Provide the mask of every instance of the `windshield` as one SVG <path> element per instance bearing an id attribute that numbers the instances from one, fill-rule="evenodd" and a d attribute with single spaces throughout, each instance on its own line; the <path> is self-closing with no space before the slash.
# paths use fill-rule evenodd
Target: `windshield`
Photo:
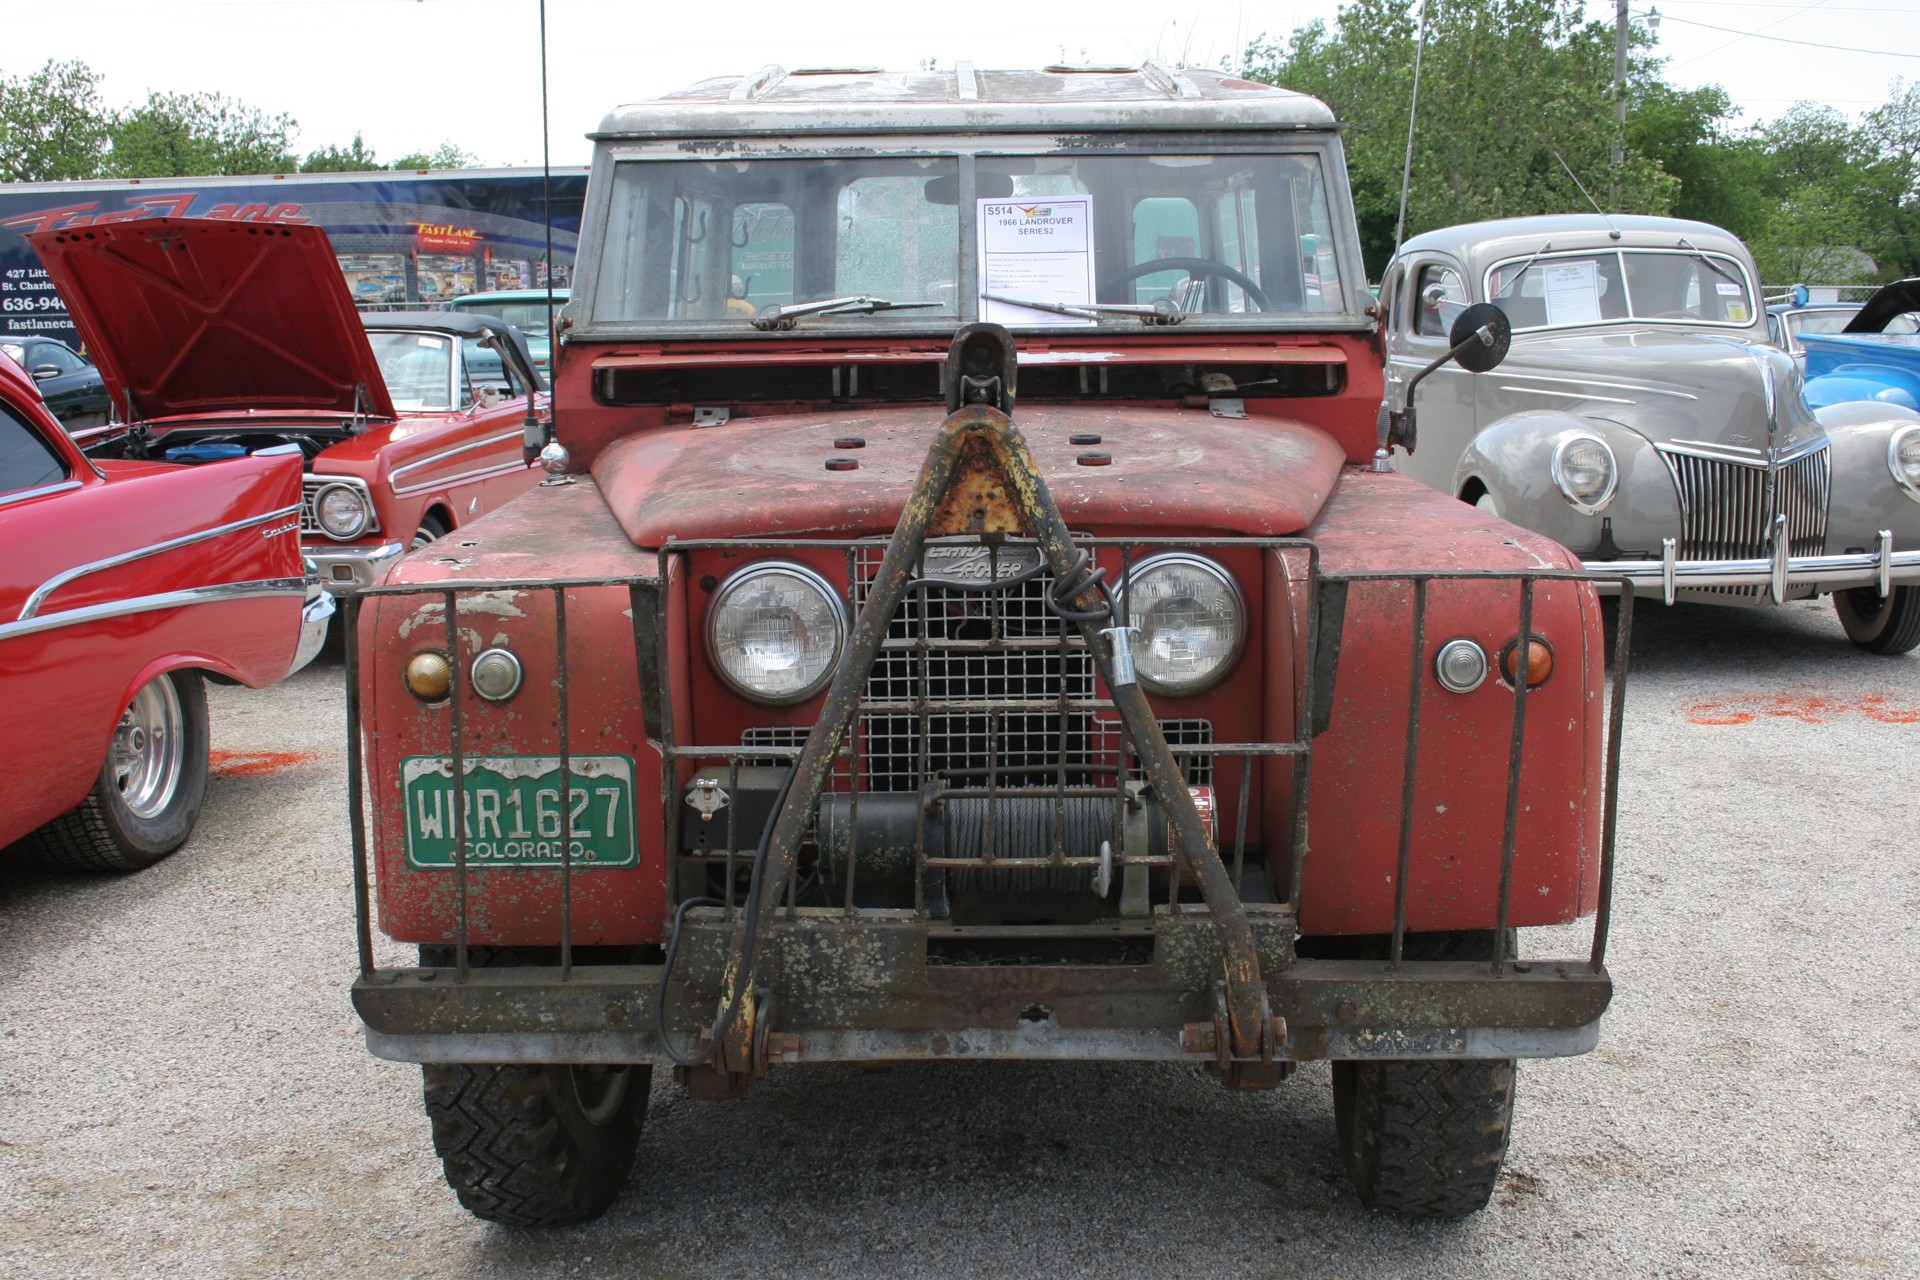
<path id="1" fill-rule="evenodd" d="M 493 316 L 519 329 L 530 338 L 544 333 L 547 327 L 548 307 L 545 298 L 532 301 L 521 300 L 501 302 L 470 301 L 459 304 L 457 310 Z M 556 314 L 567 303 L 567 290 L 556 290 L 553 306 Z"/>
<path id="2" fill-rule="evenodd" d="M 1487 296 L 1505 311 L 1516 330 L 1638 320 L 1750 326 L 1756 315 L 1746 270 L 1732 257 L 1686 250 L 1607 250 L 1585 253 L 1521 259 L 1497 265 L 1487 273 Z"/>
<path id="3" fill-rule="evenodd" d="M 1107 154 L 1088 156 L 1005 154 L 842 159 L 625 160 L 615 164 L 590 323 L 702 322 L 719 327 L 828 327 L 943 326 L 978 317 L 1018 327 L 1140 326 L 1146 313 L 1231 324 L 1356 310 L 1370 299 L 1351 297 L 1336 257 L 1334 223 L 1323 167 L 1316 154 Z"/>
<path id="4" fill-rule="evenodd" d="M 403 412 L 451 410 L 454 403 L 453 341 L 445 336 L 410 331 L 368 332 L 368 339 L 395 409 Z"/>

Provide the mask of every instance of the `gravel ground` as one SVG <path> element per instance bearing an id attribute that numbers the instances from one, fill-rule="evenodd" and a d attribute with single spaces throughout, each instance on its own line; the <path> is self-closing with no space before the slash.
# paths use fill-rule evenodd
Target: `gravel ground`
<path id="1" fill-rule="evenodd" d="M 181 855 L 133 878 L 57 875 L 18 858 L 0 859 L 0 1267 L 6 1276 L 1170 1276 L 1920 1276 L 1920 871 L 1920 796 L 1897 764 L 1920 733 L 1920 656 L 1876 660 L 1847 646 L 1828 608 L 1806 604 L 1772 612 L 1642 608 L 1627 731 L 1613 968 L 1619 991 L 1596 1054 L 1523 1066 L 1508 1170 L 1492 1207 L 1460 1225 L 1406 1225 L 1359 1210 L 1337 1171 L 1324 1066 L 1267 1095 L 1231 1095 L 1190 1067 L 1014 1064 L 784 1068 L 734 1104 L 698 1104 L 661 1079 L 633 1183 L 607 1219 L 579 1229 L 513 1233 L 471 1220 L 440 1181 L 413 1068 L 369 1058 L 345 996 L 352 969 L 339 661 L 330 657 L 273 691 L 213 690 L 214 746 L 223 756 L 197 836 Z"/>

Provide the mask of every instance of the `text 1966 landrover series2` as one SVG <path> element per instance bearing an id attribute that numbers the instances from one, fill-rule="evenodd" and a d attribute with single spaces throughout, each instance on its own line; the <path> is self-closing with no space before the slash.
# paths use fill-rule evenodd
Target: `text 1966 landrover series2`
<path id="1" fill-rule="evenodd" d="M 1321 102 L 1259 84 L 1149 63 L 1135 72 L 756 73 L 614 111 L 599 128 L 577 271 L 556 357 L 553 438 L 533 438 L 550 479 L 347 599 L 360 971 L 353 995 L 375 1055 L 425 1064 L 426 1105 L 448 1179 L 470 1211 L 507 1224 L 552 1224 L 604 1211 L 634 1162 L 653 1065 L 671 1065 L 694 1096 L 731 1097 L 777 1064 L 1023 1058 L 1192 1061 L 1236 1089 L 1274 1087 L 1304 1061 L 1330 1059 L 1342 1161 L 1365 1203 L 1405 1215 L 1461 1215 L 1486 1203 L 1508 1142 L 1516 1059 L 1588 1051 L 1612 991 L 1604 963 L 1620 684 L 1606 689 L 1596 587 L 1562 548 L 1389 471 L 1379 421 L 1383 366 L 1334 119 Z M 1599 914 L 1577 958 L 1525 958 L 1516 931 Z M 1505 322 L 1485 309 L 1464 316 L 1452 353 L 1479 368 L 1500 355 Z M 376 962 L 377 929 L 420 950 L 417 968 Z"/>

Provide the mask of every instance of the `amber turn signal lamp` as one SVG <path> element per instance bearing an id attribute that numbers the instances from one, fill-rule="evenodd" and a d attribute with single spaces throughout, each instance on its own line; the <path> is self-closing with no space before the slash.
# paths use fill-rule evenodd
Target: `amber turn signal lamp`
<path id="1" fill-rule="evenodd" d="M 1527 649 L 1527 683 L 1529 688 L 1537 687 L 1545 682 L 1553 672 L 1554 658 L 1551 649 L 1542 637 L 1535 635 L 1529 637 Z M 1501 654 L 1500 669 L 1509 685 L 1517 685 L 1517 665 L 1519 658 L 1519 643 L 1517 638 L 1506 645 Z"/>
<path id="2" fill-rule="evenodd" d="M 435 650 L 423 650 L 412 655 L 407 661 L 404 671 L 404 682 L 411 693 L 425 701 L 436 701 L 446 697 L 450 689 L 451 667 L 446 656 Z"/>

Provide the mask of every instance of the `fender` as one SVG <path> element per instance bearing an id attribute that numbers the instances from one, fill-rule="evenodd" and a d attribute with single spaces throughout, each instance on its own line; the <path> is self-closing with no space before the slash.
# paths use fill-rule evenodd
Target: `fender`
<path id="1" fill-rule="evenodd" d="M 1899 531 L 1912 525 L 1915 499 L 1893 477 L 1888 454 L 1894 435 L 1905 427 L 1920 425 L 1920 413 L 1883 401 L 1854 400 L 1820 408 L 1815 412 L 1832 443 L 1832 491 L 1829 508 L 1827 549 L 1829 553 L 1874 549 L 1880 529 Z M 1911 549 L 1912 539 L 1896 536 L 1895 549 Z"/>
<path id="2" fill-rule="evenodd" d="M 1647 438 L 1610 419 L 1542 410 L 1515 414 L 1487 425 L 1469 442 L 1456 469 L 1453 491 L 1462 495 L 1476 482 L 1490 495 L 1496 514 L 1543 534 L 1580 553 L 1601 545 L 1603 521 L 1611 521 L 1615 544 L 1629 551 L 1659 547 L 1659 537 L 1669 535 L 1680 523 L 1679 503 L 1666 465 Z M 1612 450 L 1619 472 L 1614 496 L 1605 509 L 1594 515 L 1582 514 L 1563 496 L 1550 475 L 1551 457 L 1560 442 L 1579 433 L 1600 438 Z M 1645 472 L 1660 477 L 1658 484 L 1635 478 Z"/>

